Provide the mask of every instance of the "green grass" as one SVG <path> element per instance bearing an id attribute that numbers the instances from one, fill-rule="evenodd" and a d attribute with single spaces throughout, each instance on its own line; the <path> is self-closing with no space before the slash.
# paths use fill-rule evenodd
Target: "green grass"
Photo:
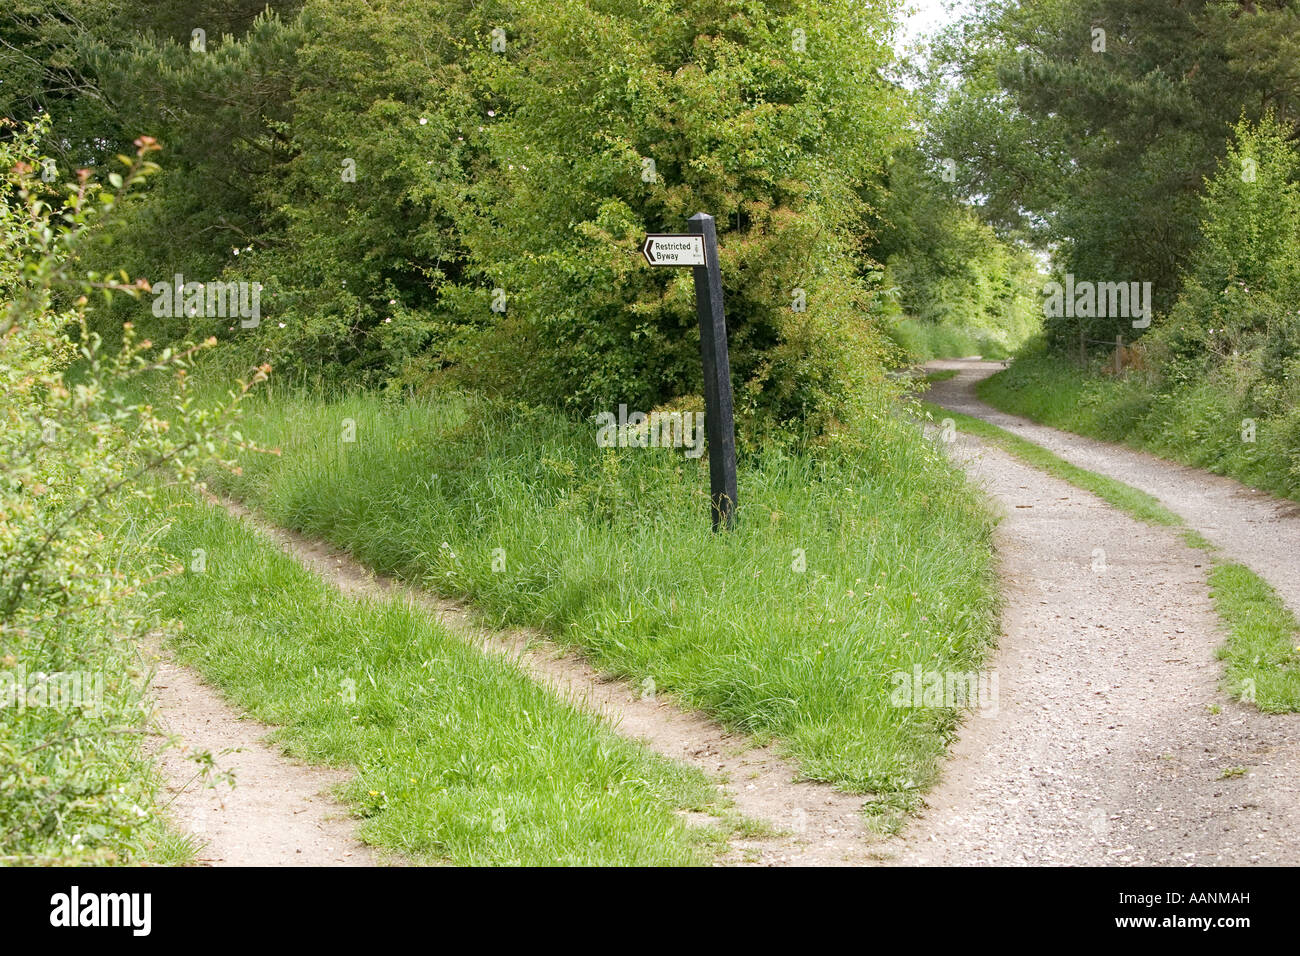
<path id="1" fill-rule="evenodd" d="M 958 374 L 958 370 L 954 369 L 932 371 L 924 376 L 923 381 L 927 384 L 932 384 L 949 380 L 953 378 Z"/>
<path id="2" fill-rule="evenodd" d="M 1010 352 L 1006 340 L 1006 334 L 979 328 L 946 324 L 914 319 L 901 319 L 887 328 L 887 336 L 916 363 L 938 358 L 957 358 L 978 355 L 992 359 L 1005 358 Z"/>
<path id="3" fill-rule="evenodd" d="M 203 548 L 206 568 L 171 581 L 163 611 L 184 623 L 174 650 L 238 707 L 278 728 L 273 737 L 288 753 L 308 761 L 356 771 L 340 795 L 358 817 L 361 839 L 418 861 L 478 865 L 667 865 L 710 863 L 721 839 L 716 828 L 686 829 L 675 809 L 707 809 L 719 798 L 702 774 L 622 737 L 593 716 L 558 699 L 512 664 L 451 635 L 426 612 L 398 600 L 358 601 L 344 596 L 216 507 L 177 501 L 164 546 L 190 566 L 192 549 Z"/>
<path id="4" fill-rule="evenodd" d="M 537 626 L 558 641 L 578 648 L 603 671 L 656 689 L 762 740 L 775 739 L 807 777 L 880 797 L 869 805 L 886 816 L 910 805 L 931 781 L 959 718 L 955 710 L 891 707 L 892 675 L 919 663 L 936 670 L 977 671 L 996 632 L 997 588 L 991 557 L 992 517 L 963 476 L 905 422 L 883 414 L 862 435 L 801 456 L 774 450 L 742 460 L 737 530 L 719 536 L 709 532 L 707 462 L 667 449 L 598 449 L 594 427 L 541 411 L 452 395 L 390 402 L 369 394 L 328 400 L 296 391 L 272 396 L 252 408 L 244 431 L 282 456 L 244 456 L 244 474 L 220 483 L 280 524 L 340 545 L 371 567 L 475 604 L 493 624 Z M 345 419 L 355 423 L 355 442 L 342 442 Z"/>
<path id="5" fill-rule="evenodd" d="M 1217 565 L 1210 574 L 1211 595 L 1217 611 L 1230 631 L 1229 642 L 1220 650 L 1219 657 L 1226 662 L 1226 682 L 1229 693 L 1255 703 L 1262 710 L 1268 712 L 1300 712 L 1300 625 L 1269 585 L 1241 564 L 1226 563 Z"/>
<path id="6" fill-rule="evenodd" d="M 1250 486 L 1300 501 L 1300 458 L 1295 451 L 1300 417 L 1267 418 L 1251 408 L 1239 390 L 1214 381 L 1201 381 L 1190 387 L 1160 389 L 1145 374 L 1103 375 L 1096 363 L 1086 368 L 1037 347 L 1021 353 L 1010 367 L 977 384 L 978 398 L 1000 410 L 1071 432 L 1126 445 L 1238 480 Z M 1241 440 L 1244 419 L 1257 421 L 1254 442 Z"/>
<path id="7" fill-rule="evenodd" d="M 998 446 L 1029 465 L 1094 494 L 1125 513 L 1150 524 L 1182 529 L 1182 537 L 1189 546 L 1207 551 L 1215 565 L 1209 575 L 1212 602 L 1229 636 L 1217 655 L 1226 663 L 1223 685 L 1227 694 L 1248 699 L 1264 712 L 1300 712 L 1300 625 L 1273 588 L 1246 566 L 1219 560 L 1215 546 L 1194 530 L 1186 527 L 1182 518 L 1163 506 L 1156 498 L 1121 481 L 1073 465 L 1048 450 L 985 421 L 924 402 L 921 408 L 937 421 L 950 417 L 959 428 Z"/>

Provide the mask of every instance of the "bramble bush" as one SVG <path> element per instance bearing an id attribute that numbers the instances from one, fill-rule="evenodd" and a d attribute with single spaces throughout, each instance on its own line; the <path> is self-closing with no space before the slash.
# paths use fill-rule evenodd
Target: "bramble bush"
<path id="1" fill-rule="evenodd" d="M 1173 417 L 1201 423 L 1171 443 L 1203 446 L 1202 457 L 1209 462 L 1240 456 L 1271 460 L 1270 470 L 1278 474 L 1274 485 L 1300 487 L 1300 186 L 1297 182 L 1300 160 L 1285 128 L 1269 115 L 1258 123 L 1238 122 L 1216 175 L 1207 181 L 1202 202 L 1201 238 L 1178 301 L 1144 342 L 1157 372 L 1158 389 L 1167 402 L 1186 406 L 1188 413 Z M 1260 420 L 1254 449 L 1242 449 L 1239 433 L 1244 419 Z M 1191 414 L 1202 407 L 1206 414 Z"/>
<path id="2" fill-rule="evenodd" d="M 183 847 L 162 824 L 155 802 L 159 779 L 142 745 L 151 712 L 139 639 L 161 625 L 153 610 L 158 582 L 173 570 L 155 560 L 135 517 L 146 515 L 160 480 L 189 483 L 201 462 L 220 458 L 228 440 L 240 441 L 231 423 L 241 392 L 216 405 L 201 405 L 189 395 L 187 372 L 201 346 L 156 351 L 127 327 L 119 350 L 107 350 L 85 324 L 89 298 L 148 291 L 123 275 L 86 273 L 77 257 L 92 231 L 123 195 L 158 168 L 148 158 L 157 145 L 142 137 L 134 157 L 121 156 L 122 172 L 110 172 L 105 187 L 84 170 L 67 186 L 42 182 L 38 127 L 13 130 L 0 141 L 0 298 L 6 303 L 0 321 L 0 732 L 0 863 L 124 862 L 185 856 Z M 157 387 L 166 377 L 165 410 L 136 398 L 147 380 Z M 76 694 L 55 693 L 56 687 L 75 687 Z"/>
<path id="3" fill-rule="evenodd" d="M 850 3 L 606 4 L 522 3 L 504 26 L 513 43 L 500 54 L 479 43 L 469 65 L 484 89 L 477 136 L 491 168 L 472 182 L 463 226 L 469 273 L 452 291 L 461 308 L 464 333 L 450 353 L 460 368 L 502 390 L 531 395 L 584 416 L 624 401 L 641 408 L 700 390 L 696 323 L 689 271 L 646 269 L 637 252 L 646 232 L 683 232 L 690 216 L 703 210 L 717 218 L 739 432 L 753 443 L 804 428 L 823 433 L 878 406 L 885 346 L 876 325 L 879 311 L 855 246 L 864 210 L 856 188 L 878 174 L 902 134 L 895 125 L 906 104 L 878 75 L 890 59 L 882 10 Z M 509 297 L 504 317 L 489 310 L 494 288 Z"/>

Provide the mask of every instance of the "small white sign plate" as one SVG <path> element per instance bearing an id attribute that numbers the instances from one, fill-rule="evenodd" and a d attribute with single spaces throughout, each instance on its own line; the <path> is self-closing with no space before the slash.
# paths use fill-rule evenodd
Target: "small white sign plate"
<path id="1" fill-rule="evenodd" d="M 647 236 L 642 251 L 648 263 L 652 266 L 701 266 L 706 264 L 703 237 L 699 235 L 687 234 L 652 234 Z"/>

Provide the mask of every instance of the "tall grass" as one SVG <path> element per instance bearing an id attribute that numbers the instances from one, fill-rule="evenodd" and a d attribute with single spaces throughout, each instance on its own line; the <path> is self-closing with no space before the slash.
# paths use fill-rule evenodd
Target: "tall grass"
<path id="1" fill-rule="evenodd" d="M 799 455 L 774 450 L 742 461 L 737 530 L 720 536 L 709 532 L 707 465 L 669 449 L 598 449 L 595 428 L 538 410 L 457 395 L 389 401 L 370 394 L 328 399 L 298 391 L 274 395 L 250 409 L 246 433 L 283 454 L 250 457 L 242 474 L 215 480 L 278 522 L 345 547 L 366 564 L 451 596 L 469 599 L 500 624 L 530 624 L 581 650 L 607 672 L 654 686 L 736 728 L 780 741 L 808 777 L 879 795 L 881 808 L 906 806 L 929 781 L 958 718 L 953 710 L 890 707 L 892 675 L 921 663 L 927 670 L 978 670 L 996 627 L 996 582 L 991 566 L 991 516 L 963 479 L 911 425 L 886 415 L 861 424 L 860 435 Z M 343 441 L 349 421 L 355 426 L 355 442 Z"/>

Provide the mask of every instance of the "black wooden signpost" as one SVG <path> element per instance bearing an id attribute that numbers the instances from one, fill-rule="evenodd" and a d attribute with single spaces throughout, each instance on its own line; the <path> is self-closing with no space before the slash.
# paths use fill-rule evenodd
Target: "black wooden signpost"
<path id="1" fill-rule="evenodd" d="M 708 442 L 713 530 L 733 528 L 737 498 L 737 484 L 733 405 L 720 270 L 717 257 L 716 225 L 714 217 L 703 212 L 689 218 L 689 233 L 684 235 L 649 235 L 643 247 L 643 254 L 651 266 L 692 266 L 700 334 L 700 347 L 704 381 L 705 421 Z"/>

